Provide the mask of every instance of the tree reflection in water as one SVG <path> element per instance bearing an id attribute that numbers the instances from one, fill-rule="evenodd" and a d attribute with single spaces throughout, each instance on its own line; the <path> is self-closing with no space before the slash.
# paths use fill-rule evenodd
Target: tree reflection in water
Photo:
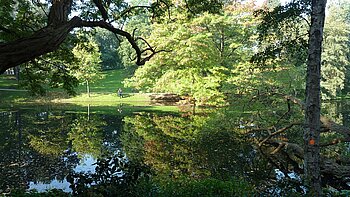
<path id="1" fill-rule="evenodd" d="M 68 113 L 63 110 L 54 110 L 46 108 L 24 110 L 20 109 L 0 112 L 0 123 L 2 126 L 0 129 L 0 166 L 0 192 L 5 193 L 14 189 L 19 190 L 23 190 L 28 189 L 30 185 L 35 188 L 36 184 L 42 185 L 49 184 L 52 189 L 57 186 L 52 185 L 52 181 L 60 183 L 64 182 L 67 175 L 75 170 L 84 157 L 93 157 L 94 159 L 115 149 L 117 144 L 117 138 L 111 137 L 111 132 L 106 129 L 119 128 L 121 118 L 106 116 L 93 115 L 88 118 L 86 114 L 72 113 Z M 110 121 L 108 127 L 106 121 Z"/>
<path id="2" fill-rule="evenodd" d="M 231 121 L 223 122 L 221 117 L 191 116 L 184 117 L 167 115 L 162 116 L 151 114 L 137 115 L 139 116 L 125 118 L 125 131 L 122 133 L 121 138 L 124 150 L 131 160 L 137 160 L 150 166 L 160 179 L 164 179 L 177 180 L 186 177 L 194 180 L 198 180 L 212 178 L 219 180 L 230 180 L 234 179 L 252 182 L 256 185 L 262 184 L 268 179 L 272 169 L 267 165 L 267 161 L 257 153 L 247 137 L 241 134 L 239 127 L 235 125 Z"/>
<path id="3" fill-rule="evenodd" d="M 57 110 L 40 108 L 36 110 L 16 110 L 1 112 L 0 146 L 0 189 L 4 192 L 14 189 L 26 189 L 34 183 L 51 184 L 53 180 L 58 181 L 65 181 L 68 174 L 68 181 L 72 183 L 73 193 L 80 194 L 93 185 L 103 185 L 102 195 L 110 185 L 118 186 L 116 192 L 125 191 L 126 193 L 140 189 L 143 178 L 147 177 L 151 179 L 148 186 L 141 191 L 165 191 L 169 185 L 174 188 L 184 187 L 184 183 L 189 182 L 188 187 L 202 188 L 203 184 L 208 184 L 206 188 L 214 188 L 218 185 L 231 188 L 241 187 L 239 191 L 246 191 L 250 188 L 262 188 L 269 183 L 273 184 L 274 168 L 257 150 L 253 137 L 244 133 L 240 126 L 237 117 L 218 112 L 214 114 L 182 116 L 178 114 L 164 113 L 143 113 L 125 115 L 116 111 L 110 114 L 102 112 L 98 114 L 91 109 L 88 114 L 69 111 L 64 109 Z M 90 174 L 83 173 L 86 166 L 81 165 L 81 161 L 90 158 L 90 170 L 94 173 Z M 123 153 L 127 156 L 120 157 L 115 153 Z M 96 163 L 96 169 L 92 170 L 92 163 Z M 121 176 L 113 176 L 115 172 Z"/>

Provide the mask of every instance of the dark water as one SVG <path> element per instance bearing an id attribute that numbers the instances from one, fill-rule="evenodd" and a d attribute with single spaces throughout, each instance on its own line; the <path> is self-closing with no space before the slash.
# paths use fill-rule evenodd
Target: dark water
<path id="1" fill-rule="evenodd" d="M 69 184 L 66 179 L 68 173 L 87 172 L 94 173 L 96 165 L 96 159 L 119 153 L 125 154 L 128 159 L 148 166 L 160 176 L 171 178 L 188 177 L 198 178 L 210 176 L 222 179 L 229 178 L 231 173 L 239 176 L 245 176 L 244 171 L 248 171 L 256 165 L 251 158 L 255 154 L 253 149 L 248 145 L 243 145 L 232 132 L 218 131 L 212 132 L 210 126 L 203 127 L 209 119 L 206 115 L 190 116 L 174 112 L 152 112 L 139 109 L 135 111 L 121 107 L 92 107 L 62 106 L 22 106 L 20 107 L 1 107 L 0 112 L 0 187 L 1 193 L 10 191 L 14 189 L 35 189 L 39 192 L 55 188 L 70 192 Z M 265 170 L 259 167 L 259 173 Z"/>
<path id="2" fill-rule="evenodd" d="M 0 107 L 0 194 L 15 189 L 35 189 L 39 191 L 56 188 L 71 193 L 70 185 L 66 179 L 68 174 L 82 172 L 95 173 L 96 159 L 117 154 L 124 154 L 127 159 L 150 167 L 157 176 L 166 178 L 175 179 L 183 177 L 200 178 L 210 177 L 221 180 L 229 180 L 232 176 L 242 178 L 256 185 L 265 185 L 271 181 L 271 177 L 276 176 L 276 170 L 269 165 L 267 160 L 257 152 L 250 142 L 252 136 L 244 136 L 240 134 L 240 126 L 232 115 L 232 121 L 218 115 L 214 117 L 208 114 L 190 115 L 184 113 L 148 111 L 139 108 L 135 110 L 125 107 L 91 107 L 65 106 L 23 106 L 19 107 Z M 350 118 L 350 114 L 346 112 L 348 105 L 329 103 L 324 113 L 346 124 Z"/>
<path id="3" fill-rule="evenodd" d="M 122 121 L 123 117 L 120 112 L 116 111 L 110 114 L 99 114 L 89 113 L 83 108 L 75 109 L 63 107 L 37 106 L 21 106 L 23 107 L 7 108 L 3 107 L 0 111 L 0 177 L 0 189 L 3 192 L 13 189 L 36 189 L 40 191 L 51 188 L 63 189 L 65 191 L 70 191 L 68 182 L 65 179 L 68 173 L 73 172 L 94 172 L 96 158 L 106 155 L 114 153 L 120 149 L 118 136 L 122 129 Z"/>

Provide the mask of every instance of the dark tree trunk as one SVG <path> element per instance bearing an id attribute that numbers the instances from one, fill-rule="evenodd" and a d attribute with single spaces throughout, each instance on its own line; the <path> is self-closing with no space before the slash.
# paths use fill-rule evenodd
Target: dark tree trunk
<path id="1" fill-rule="evenodd" d="M 68 16 L 70 13 L 71 12 L 72 0 L 53 0 L 53 3 L 51 7 L 50 6 L 50 10 L 48 18 L 48 22 L 47 26 L 51 26 L 56 27 L 60 26 L 64 24 L 68 21 Z"/>
<path id="2" fill-rule="evenodd" d="M 310 196 L 321 196 L 322 192 L 321 186 L 320 165 L 320 145 L 319 147 L 320 139 L 320 97 L 321 59 L 322 45 L 326 0 L 312 0 L 312 7 L 311 24 L 309 36 L 309 42 L 307 66 L 306 88 L 305 117 L 306 124 L 304 132 L 304 138 L 305 152 L 304 156 L 305 174 L 307 183 L 310 188 Z"/>
<path id="3" fill-rule="evenodd" d="M 17 82 L 19 82 L 20 78 L 20 68 L 21 67 L 17 66 L 14 68 L 14 72 Z"/>

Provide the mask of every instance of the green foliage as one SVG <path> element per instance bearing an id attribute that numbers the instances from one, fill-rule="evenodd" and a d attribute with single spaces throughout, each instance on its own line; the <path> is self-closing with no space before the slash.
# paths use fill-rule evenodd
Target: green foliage
<path id="1" fill-rule="evenodd" d="M 125 28 L 127 31 L 132 32 L 135 37 L 148 37 L 151 31 L 151 13 L 147 12 L 144 10 L 135 10 L 138 14 L 129 18 Z M 133 74 L 137 68 L 137 66 L 134 61 L 136 57 L 136 55 L 134 49 L 130 45 L 126 39 L 120 38 L 121 41 L 120 46 L 118 49 L 118 53 L 121 55 L 121 59 L 124 67 L 129 73 Z M 148 2 L 143 1 L 139 1 L 135 2 L 131 1 L 131 6 L 144 5 L 148 5 Z M 143 47 L 147 47 L 145 42 L 140 39 L 136 40 L 136 41 L 138 45 Z"/>
<path id="2" fill-rule="evenodd" d="M 322 67 L 321 71 L 322 77 L 321 85 L 323 89 L 322 90 L 322 98 L 330 98 L 334 97 L 339 96 L 342 90 L 348 85 L 347 77 L 350 63 L 349 58 L 350 52 L 349 48 L 350 28 L 350 23 L 348 19 L 350 9 L 350 5 L 348 1 L 340 1 L 337 3 L 331 2 L 328 8 L 329 13 L 326 18 L 324 32 L 324 36 L 322 58 Z"/>
<path id="3" fill-rule="evenodd" d="M 77 84 L 76 79 L 68 74 L 68 65 L 71 61 L 70 57 L 71 53 L 67 50 L 70 40 L 68 40 L 58 51 L 45 55 L 21 66 L 22 75 L 20 79 L 22 86 L 30 90 L 32 94 L 44 95 L 50 85 L 51 88 L 62 87 L 66 89 L 69 94 L 74 94 L 74 88 Z M 13 41 L 17 39 L 29 36 L 34 32 L 45 26 L 46 14 L 48 11 L 48 2 L 34 2 L 27 0 L 20 0 L 16 1 L 10 0 L 1 0 L 0 4 L 3 5 L 0 9 L 0 14 L 2 18 L 0 29 L 0 42 L 6 42 Z"/>
<path id="4" fill-rule="evenodd" d="M 74 75 L 82 82 L 86 82 L 87 81 L 91 82 L 97 79 L 98 79 L 98 71 L 99 73 L 101 67 L 100 64 L 101 63 L 100 56 L 101 55 L 99 51 L 98 52 L 98 47 L 96 43 L 90 39 L 88 39 L 88 42 L 80 43 L 79 43 L 73 48 L 73 52 L 74 56 L 78 61 L 79 62 L 78 64 L 79 70 L 74 71 Z"/>
<path id="5" fill-rule="evenodd" d="M 98 118 L 99 117 L 94 116 L 94 117 L 80 117 L 76 119 L 69 125 L 70 131 L 68 134 L 68 139 L 71 140 L 72 148 L 76 151 L 83 154 L 89 154 L 97 158 L 102 154 L 103 137 L 102 128 L 104 126 L 106 126 L 106 123 Z M 90 114 L 87 115 L 90 116 Z"/>
<path id="6" fill-rule="evenodd" d="M 123 132 L 120 137 L 124 149 L 131 160 L 147 164 L 155 173 L 153 179 L 160 184 L 159 193 L 171 191 L 178 195 L 171 186 L 167 191 L 167 187 L 173 184 L 177 185 L 179 180 L 186 177 L 189 182 L 193 181 L 203 183 L 207 179 L 215 179 L 220 182 L 231 181 L 233 176 L 238 179 L 247 180 L 254 182 L 254 186 L 258 187 L 266 181 L 271 170 L 263 156 L 254 151 L 254 148 L 249 141 L 250 137 L 245 135 L 246 129 L 240 129 L 238 113 L 223 110 L 216 114 L 207 117 L 199 116 L 180 117 L 174 116 L 154 116 L 143 114 L 138 116 L 125 118 L 125 127 Z M 183 192 L 190 192 L 186 188 Z"/>
<path id="7" fill-rule="evenodd" d="M 44 11 L 46 7 L 45 3 L 37 3 L 33 4 L 30 0 L 1 0 L 0 5 L 2 5 L 0 9 L 0 15 L 2 18 L 0 27 L 0 41 L 3 42 L 12 41 L 16 39 L 24 37 L 30 35 L 32 32 L 41 28 L 45 25 L 45 15 Z M 41 4 L 43 9 L 42 9 L 34 4 Z"/>
<path id="8" fill-rule="evenodd" d="M 63 192 L 62 190 L 52 189 L 53 190 L 48 190 L 50 191 L 40 193 L 34 190 L 32 190 L 28 192 L 24 190 L 18 190 L 11 192 L 10 196 L 23 197 L 68 197 L 72 196 L 71 194 Z"/>
<path id="9" fill-rule="evenodd" d="M 123 68 L 122 61 L 121 63 L 121 58 L 118 52 L 119 42 L 116 36 L 112 33 L 106 30 L 99 28 L 97 28 L 94 36 L 99 47 L 99 50 L 101 54 L 101 62 L 102 68 L 103 70 L 118 69 Z"/>
<path id="10" fill-rule="evenodd" d="M 225 96 L 222 87 L 231 74 L 230 69 L 234 68 L 240 63 L 248 61 L 251 52 L 250 31 L 255 24 L 250 21 L 252 16 L 248 14 L 242 16 L 243 10 L 229 10 L 223 14 L 212 14 L 206 13 L 193 19 L 188 20 L 182 15 L 178 15 L 176 21 L 169 21 L 165 23 L 152 24 L 152 33 L 148 39 L 151 44 L 166 52 L 160 53 L 145 65 L 137 69 L 134 76 L 130 79 L 126 81 L 126 85 L 147 92 L 169 92 L 194 97 L 201 104 L 223 104 Z"/>
<path id="11" fill-rule="evenodd" d="M 268 10 L 263 9 L 256 11 L 256 15 L 261 17 L 261 23 L 257 26 L 258 34 L 259 48 L 256 54 L 252 57 L 251 61 L 259 67 L 273 68 L 281 64 L 287 64 L 297 66 L 305 65 L 305 62 L 307 54 L 307 38 L 309 25 L 308 18 L 310 11 L 310 1 L 302 0 L 298 0 L 289 3 L 283 6 L 277 6 L 272 10 L 266 9 Z"/>
<path id="12" fill-rule="evenodd" d="M 156 171 L 157 171 L 157 175 L 162 176 L 167 174 L 171 174 L 171 177 L 177 178 L 183 175 L 188 176 L 192 174 L 198 176 L 206 174 L 206 170 L 199 167 L 201 164 L 193 154 L 196 151 L 194 145 L 196 142 L 196 138 L 199 127 L 202 125 L 205 118 L 196 116 L 188 118 L 169 116 L 154 116 L 143 114 L 145 115 L 126 118 L 124 120 L 126 124 L 125 129 L 128 132 L 123 132 L 121 136 L 123 147 L 126 153 L 131 160 L 139 162 L 141 161 Z"/>
<path id="13" fill-rule="evenodd" d="M 53 52 L 45 55 L 30 62 L 31 63 L 26 63 L 20 66 L 21 71 L 20 80 L 20 85 L 25 88 L 29 90 L 32 95 L 43 95 L 52 88 L 61 88 L 65 90 L 68 94 L 73 95 L 75 94 L 75 88 L 78 84 L 77 78 L 71 75 L 71 70 L 77 69 L 76 65 L 76 61 L 73 54 L 71 45 L 76 41 L 72 36 L 69 40 L 68 38 L 65 43 L 61 45 L 60 49 Z"/>
<path id="14" fill-rule="evenodd" d="M 191 14 L 196 14 L 205 12 L 214 13 L 218 13 L 222 11 L 223 3 L 223 1 L 219 0 L 204 0 L 200 1 L 194 0 L 186 0 L 188 1 L 184 1 L 189 12 L 193 13 Z"/>
<path id="15" fill-rule="evenodd" d="M 150 173 L 147 166 L 138 165 L 131 162 L 121 153 L 118 153 L 110 157 L 102 158 L 97 160 L 96 165 L 95 174 L 83 173 L 72 173 L 67 176 L 67 181 L 71 184 L 70 188 L 72 189 L 75 196 L 134 196 L 134 187 L 140 180 L 148 177 Z"/>
<path id="16" fill-rule="evenodd" d="M 98 79 L 104 77 L 100 74 L 101 68 L 101 61 L 100 57 L 101 55 L 99 51 L 98 46 L 91 38 L 85 38 L 87 42 L 82 42 L 77 44 L 73 49 L 73 52 L 74 56 L 77 60 L 77 64 L 78 69 L 74 70 L 72 70 L 72 74 L 82 83 L 85 83 L 87 88 L 87 92 L 90 97 L 90 88 L 89 83 L 92 83 Z"/>
<path id="17" fill-rule="evenodd" d="M 232 179 L 225 181 L 220 180 L 212 178 L 204 179 L 195 179 L 181 178 L 183 179 L 166 181 L 162 183 L 154 182 L 156 181 L 150 183 L 146 182 L 141 182 L 141 184 L 137 185 L 137 196 L 150 196 L 165 197 L 169 196 L 180 197 L 195 197 L 199 196 L 210 197 L 217 197 L 252 196 L 257 194 L 252 186 L 248 183 L 242 180 Z"/>
<path id="18" fill-rule="evenodd" d="M 257 66 L 265 68 L 278 68 L 295 70 L 294 66 L 304 66 L 306 62 L 307 50 L 307 40 L 310 11 L 310 1 L 299 0 L 289 3 L 283 6 L 278 6 L 271 10 L 260 10 L 256 13 L 261 16 L 262 22 L 258 25 L 259 39 L 260 50 L 253 56 L 252 60 Z M 348 48 L 349 32 L 348 14 L 349 6 L 347 1 L 335 1 L 330 3 L 328 10 L 329 13 L 326 18 L 325 25 L 322 58 L 322 67 L 321 71 L 322 79 L 321 83 L 322 89 L 322 99 L 333 98 L 340 95 L 342 90 L 345 94 L 348 90 L 344 89 L 347 85 L 348 81 L 348 76 L 349 52 Z M 299 90 L 303 83 L 301 81 L 291 84 L 292 89 Z M 301 71 L 298 76 L 305 75 Z"/>
<path id="19" fill-rule="evenodd" d="M 187 196 L 243 196 L 255 194 L 254 188 L 245 181 L 237 179 L 232 179 L 225 181 L 212 178 L 204 179 L 195 179 L 181 178 L 177 180 L 166 180 L 160 181 L 149 179 L 150 172 L 147 166 L 139 166 L 127 161 L 124 155 L 118 153 L 116 156 L 100 159 L 97 162 L 96 173 L 92 174 L 72 174 L 67 177 L 67 180 L 72 184 L 73 194 L 79 196 L 89 195 L 90 196 L 157 196 L 180 196 L 178 197 Z"/>
<path id="20" fill-rule="evenodd" d="M 280 6 L 281 4 L 282 3 L 278 0 L 267 0 L 266 3 L 267 8 L 271 9 L 275 9 L 273 8 Z"/>

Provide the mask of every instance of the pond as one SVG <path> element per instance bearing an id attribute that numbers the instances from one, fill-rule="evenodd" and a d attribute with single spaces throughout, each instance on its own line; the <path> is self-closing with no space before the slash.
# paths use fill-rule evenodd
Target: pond
<path id="1" fill-rule="evenodd" d="M 231 120 L 219 113 L 213 115 L 209 113 L 203 113 L 196 115 L 176 111 L 154 111 L 150 107 L 110 106 L 105 107 L 97 106 L 88 106 L 84 107 L 72 105 L 42 105 L 28 106 L 16 107 L 0 107 L 0 193 L 6 193 L 13 190 L 35 190 L 43 192 L 49 189 L 60 189 L 66 192 L 72 192 L 72 184 L 69 180 L 70 176 L 74 175 L 76 179 L 82 174 L 106 173 L 100 168 L 104 161 L 112 165 L 112 158 L 119 158 L 118 162 L 114 162 L 115 167 L 106 167 L 109 175 L 113 176 L 113 170 L 119 173 L 117 177 L 118 181 L 125 181 L 126 177 L 118 178 L 127 173 L 135 173 L 137 169 L 142 169 L 138 175 L 143 176 L 148 173 L 152 180 L 152 188 L 157 182 L 159 190 L 160 185 L 166 185 L 177 180 L 195 180 L 190 186 L 204 191 L 209 185 L 213 187 L 234 188 L 247 192 L 251 187 L 266 187 L 276 185 L 276 168 L 271 167 L 268 160 L 256 150 L 252 142 L 252 136 L 242 135 L 240 121 L 234 116 L 230 116 Z M 344 116 L 343 121 L 349 120 L 349 115 L 345 112 L 338 113 L 339 105 L 331 106 L 327 113 L 335 117 Z M 132 163 L 140 167 L 130 172 L 130 167 L 125 168 L 125 163 Z M 102 183 L 100 175 L 95 184 Z M 109 177 L 104 180 L 110 180 L 114 178 Z"/>
<path id="2" fill-rule="evenodd" d="M 89 173 L 95 173 L 97 158 L 103 158 L 120 153 L 124 154 L 127 159 L 139 164 L 148 166 L 160 176 L 170 178 L 215 176 L 221 179 L 228 179 L 230 173 L 234 172 L 244 176 L 241 171 L 245 167 L 237 163 L 238 159 L 244 161 L 250 167 L 254 165 L 251 159 L 245 155 L 254 154 L 250 146 L 244 147 L 246 150 L 236 148 L 243 145 L 227 133 L 217 133 L 210 136 L 206 133 L 200 133 L 199 130 L 208 118 L 204 116 L 190 116 L 177 112 L 151 111 L 148 107 L 133 109 L 127 106 L 101 107 L 92 107 L 64 106 L 57 105 L 51 106 L 42 106 L 2 107 L 0 111 L 0 156 L 0 189 L 2 194 L 14 189 L 36 190 L 40 192 L 50 189 L 61 189 L 66 192 L 71 192 L 70 184 L 67 180 L 67 174 L 84 172 Z M 227 154 L 228 150 L 235 154 Z"/>

